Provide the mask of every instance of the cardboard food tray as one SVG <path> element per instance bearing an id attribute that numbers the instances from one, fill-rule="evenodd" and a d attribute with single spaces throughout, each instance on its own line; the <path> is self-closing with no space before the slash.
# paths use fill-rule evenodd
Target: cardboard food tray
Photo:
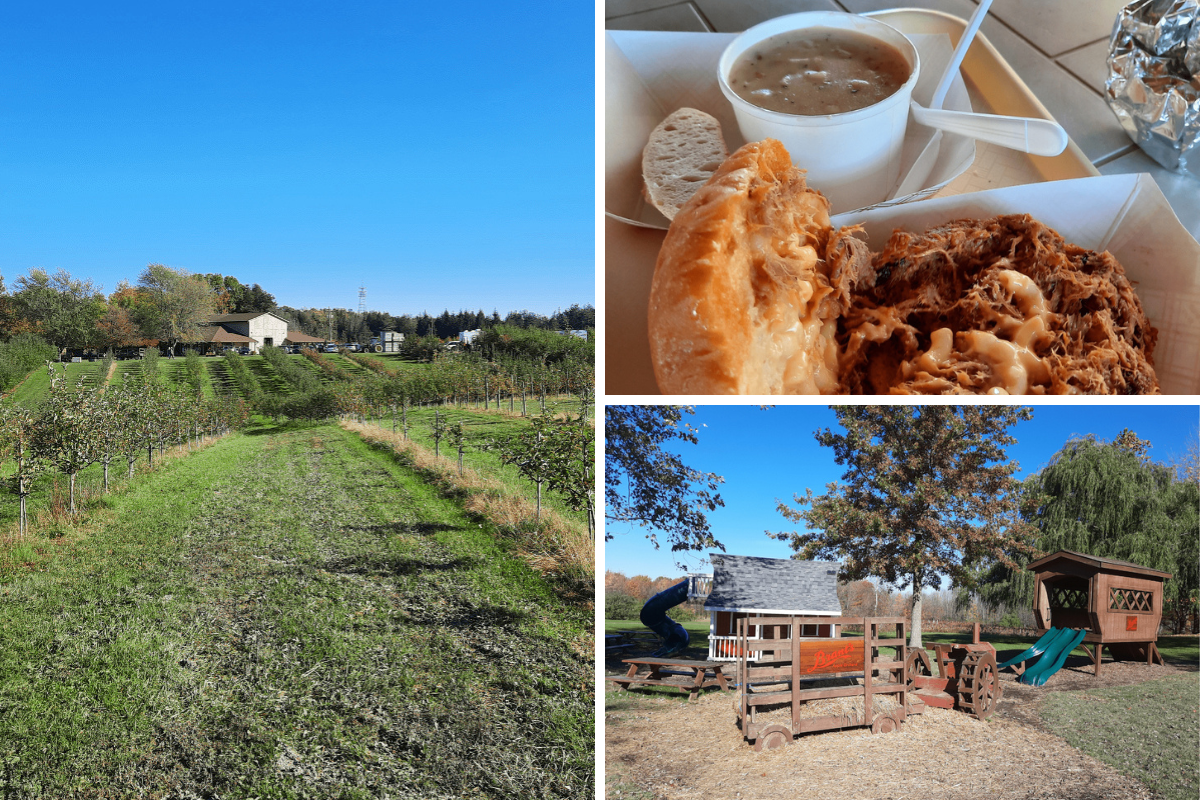
<path id="1" fill-rule="evenodd" d="M 1110 251 L 1124 266 L 1151 322 L 1160 332 L 1153 358 L 1163 394 L 1200 394 L 1200 245 L 1179 222 L 1164 195 L 1149 174 L 1129 174 L 1048 182 L 938 198 L 903 205 L 834 216 L 834 226 L 861 224 L 866 230 L 868 245 L 877 252 L 895 228 L 917 231 L 958 218 L 978 218 L 1010 213 L 1027 213 L 1058 231 L 1068 241 L 1089 249 Z M 635 306 L 627 309 L 629 325 L 641 321 L 641 340 L 616 346 L 611 334 L 606 334 L 606 393 L 611 394 L 657 394 L 650 364 L 645 318 L 650 280 L 645 280 L 645 294 Z M 628 365 L 644 359 L 645 371 L 628 370 Z M 606 316 L 607 331 L 614 331 L 614 321 Z M 643 241 L 643 254 L 650 250 Z"/>

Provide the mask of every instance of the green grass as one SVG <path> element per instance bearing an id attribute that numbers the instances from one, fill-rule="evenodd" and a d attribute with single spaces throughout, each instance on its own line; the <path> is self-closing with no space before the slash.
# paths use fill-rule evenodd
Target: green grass
<path id="1" fill-rule="evenodd" d="M 1157 796 L 1170 800 L 1194 800 L 1200 790 L 1200 697 L 1196 676 L 1192 673 L 1134 685 L 1074 692 L 1052 692 L 1047 695 L 1041 713 L 1047 725 L 1070 744 L 1085 753 L 1146 784 Z"/>
<path id="2" fill-rule="evenodd" d="M 494 445 L 528 428 L 528 420 L 502 414 L 486 413 L 474 408 L 448 405 L 428 408 L 410 408 L 407 415 L 410 440 L 432 451 L 435 446 L 431 431 L 436 413 L 451 423 L 462 422 L 464 426 L 464 467 L 500 480 L 527 495 L 535 494 L 534 484 L 521 476 L 517 468 L 502 462 Z M 542 499 L 544 507 L 551 508 L 566 517 L 584 520 L 583 514 L 569 509 L 554 493 L 544 489 Z M 448 438 L 441 441 L 440 452 L 443 457 L 457 459 L 457 452 Z M 392 430 L 393 421 L 390 413 L 383 418 L 370 421 L 387 430 Z M 397 409 L 395 426 L 398 433 L 403 424 L 403 413 Z M 565 405 L 569 404 L 569 400 L 558 398 Z"/>
<path id="3" fill-rule="evenodd" d="M 44 366 L 33 370 L 27 378 L 13 391 L 12 398 L 15 403 L 19 405 L 30 406 L 39 404 L 49 391 L 50 382 L 48 371 Z M 90 376 L 94 377 L 99 371 L 101 362 L 84 362 L 74 363 L 56 364 L 56 373 L 61 375 L 65 371 L 68 384 L 73 385 L 81 379 Z"/>
<path id="4" fill-rule="evenodd" d="M 144 477 L 110 500 L 104 522 L 83 535 L 65 535 L 36 572 L 14 569 L 0 578 L 0 797 L 369 797 L 392 796 L 589 797 L 594 793 L 593 696 L 589 609 L 562 603 L 552 586 L 510 554 L 492 531 L 402 467 L 336 426 L 261 429 L 232 437 Z"/>

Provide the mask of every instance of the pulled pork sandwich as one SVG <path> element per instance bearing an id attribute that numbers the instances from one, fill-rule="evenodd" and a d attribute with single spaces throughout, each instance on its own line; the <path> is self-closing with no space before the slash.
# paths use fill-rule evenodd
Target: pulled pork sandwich
<path id="1" fill-rule="evenodd" d="M 1157 332 L 1151 327 L 1120 264 L 1107 252 L 1098 253 L 1066 243 L 1055 231 L 1025 215 L 954 221 L 918 234 L 896 230 L 881 252 L 872 255 L 852 228 L 832 231 L 825 197 L 810 189 L 780 143 L 768 139 L 739 149 L 681 210 L 670 228 L 656 265 L 649 311 L 651 353 L 660 389 L 669 394 L 870 393 L 877 394 L 1158 393 L 1152 358 Z"/>
<path id="2" fill-rule="evenodd" d="M 846 261 L 856 255 L 865 264 L 868 249 L 847 233 L 832 231 L 827 198 L 809 189 L 781 143 L 770 139 L 742 146 L 678 211 L 660 251 L 651 287 L 648 324 L 652 360 L 660 389 L 673 394 L 750 394 L 829 393 L 838 391 L 837 319 L 846 307 L 847 293 L 836 286 L 838 272 L 847 272 Z"/>

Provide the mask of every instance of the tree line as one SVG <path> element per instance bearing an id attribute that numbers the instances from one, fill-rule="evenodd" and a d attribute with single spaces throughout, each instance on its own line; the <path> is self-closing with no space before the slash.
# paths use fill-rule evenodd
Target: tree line
<path id="1" fill-rule="evenodd" d="M 452 312 L 445 310 L 435 317 L 425 313 L 418 315 L 394 315 L 379 311 L 358 312 L 347 309 L 298 309 L 282 305 L 272 310 L 303 333 L 342 342 L 365 342 L 385 330 L 403 333 L 407 338 L 433 339 L 440 342 L 457 337 L 461 332 L 494 328 L 500 326 L 551 331 L 568 330 L 586 330 L 595 328 L 595 309 L 592 305 L 582 306 L 575 304 L 568 309 L 546 316 L 523 310 L 508 312 L 503 318 L 496 309 L 489 315 L 482 310 Z"/>
<path id="2" fill-rule="evenodd" d="M 232 313 L 272 312 L 288 321 L 293 330 L 342 342 L 365 342 L 382 331 L 392 330 L 418 337 L 452 338 L 462 331 L 499 326 L 561 330 L 595 328 L 594 307 L 576 305 L 547 317 L 526 311 L 512 311 L 502 318 L 497 310 L 487 317 L 482 311 L 397 316 L 381 311 L 356 312 L 345 309 L 296 309 L 276 304 L 275 296 L 257 284 L 243 285 L 237 278 L 216 273 L 198 274 L 160 264 L 149 264 L 134 283 L 123 281 L 107 296 L 91 279 L 74 277 L 64 269 L 51 273 L 36 267 L 14 281 L 10 291 L 0 279 L 0 342 L 24 333 L 35 334 L 60 350 L 71 348 L 104 350 L 161 343 L 170 345 L 199 340 L 200 331 L 214 316 Z"/>

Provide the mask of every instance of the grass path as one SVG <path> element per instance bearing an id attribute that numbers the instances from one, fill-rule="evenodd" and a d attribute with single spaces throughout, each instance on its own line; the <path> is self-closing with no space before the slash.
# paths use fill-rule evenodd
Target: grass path
<path id="1" fill-rule="evenodd" d="M 332 425 L 285 433 L 232 437 L 149 476 L 112 502 L 111 520 L 86 537 L 64 542 L 43 572 L 4 578 L 0 598 L 0 797 L 570 797 L 594 794 L 591 610 L 564 605 L 539 576 L 506 553 L 486 529 L 391 460 Z"/>

